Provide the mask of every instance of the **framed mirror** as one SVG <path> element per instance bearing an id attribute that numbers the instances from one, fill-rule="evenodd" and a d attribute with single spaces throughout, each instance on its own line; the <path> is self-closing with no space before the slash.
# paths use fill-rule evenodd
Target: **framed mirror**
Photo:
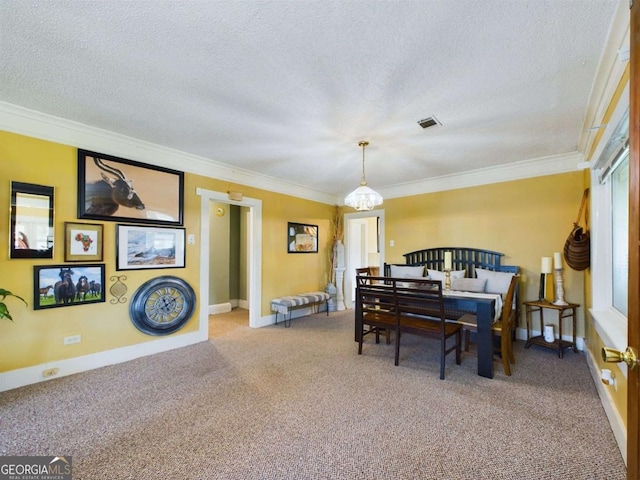
<path id="1" fill-rule="evenodd" d="M 10 258 L 53 258 L 54 234 L 54 191 L 53 187 L 17 182 L 11 182 L 11 193 Z"/>

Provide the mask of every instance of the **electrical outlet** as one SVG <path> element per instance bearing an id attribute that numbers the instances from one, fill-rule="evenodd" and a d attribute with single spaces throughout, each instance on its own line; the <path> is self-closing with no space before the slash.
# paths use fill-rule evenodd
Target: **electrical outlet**
<path id="1" fill-rule="evenodd" d="M 59 373 L 59 369 L 57 368 L 50 368 L 52 369 L 47 369 L 42 372 L 42 376 L 46 378 L 46 377 L 50 377 L 58 374 Z"/>
<path id="2" fill-rule="evenodd" d="M 64 345 L 69 345 L 79 343 L 81 342 L 81 334 L 76 334 L 78 335 L 74 335 L 65 337 L 63 341 Z"/>
<path id="3" fill-rule="evenodd" d="M 195 244 L 195 235 L 193 234 L 189 234 L 187 237 L 187 242 L 190 246 L 191 245 Z"/>

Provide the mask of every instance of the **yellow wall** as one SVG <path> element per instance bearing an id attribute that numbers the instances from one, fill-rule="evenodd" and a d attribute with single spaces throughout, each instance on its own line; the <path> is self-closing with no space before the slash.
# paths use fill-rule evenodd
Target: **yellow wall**
<path id="1" fill-rule="evenodd" d="M 563 250 L 564 243 L 575 221 L 584 190 L 584 181 L 581 171 L 540 177 L 402 198 L 385 200 L 386 248 L 386 263 L 404 263 L 403 253 L 431 247 L 470 247 L 493 250 L 504 253 L 502 265 L 519 265 L 521 273 L 521 300 L 537 300 L 540 277 L 541 258 Z M 584 337 L 584 274 L 565 267 L 563 274 L 565 300 L 579 304 L 577 334 Z M 563 323 L 564 335 L 569 332 L 569 323 Z M 519 324 L 524 327 L 524 318 Z M 389 246 L 392 239 L 395 245 Z"/>
<path id="2" fill-rule="evenodd" d="M 80 305 L 33 311 L 33 265 L 56 265 L 64 263 L 64 221 L 77 221 L 77 148 L 0 131 L 0 183 L 4 185 L 0 192 L 0 205 L 7 207 L 0 210 L 0 253 L 0 287 L 26 298 L 29 307 L 9 297 L 6 302 L 15 321 L 0 320 L 0 372 L 71 358 L 155 340 L 159 338 L 143 334 L 134 327 L 129 318 L 129 303 L 113 304 L 107 290 L 105 303 Z M 331 242 L 327 235 L 335 207 L 256 189 L 235 185 L 233 189 L 263 201 L 263 258 L 263 298 L 261 312 L 263 316 L 270 315 L 269 299 L 302 290 L 322 290 L 326 284 L 328 251 Z M 8 259 L 10 181 L 18 181 L 55 187 L 55 242 L 53 259 Z M 110 276 L 126 273 L 129 300 L 143 282 L 160 275 L 174 275 L 184 279 L 199 293 L 200 253 L 199 242 L 186 246 L 186 269 L 115 271 L 115 222 L 91 222 L 104 224 L 104 262 L 106 266 L 106 287 L 111 286 Z M 229 183 L 197 175 L 185 174 L 184 223 L 187 233 L 200 234 L 200 197 L 195 194 L 197 188 L 226 192 L 230 187 Z M 286 253 L 287 221 L 317 224 L 320 228 L 319 254 L 291 255 Z M 179 335 L 198 330 L 197 312 L 183 329 L 173 335 Z M 82 335 L 82 342 L 71 345 L 63 345 L 64 336 Z"/>

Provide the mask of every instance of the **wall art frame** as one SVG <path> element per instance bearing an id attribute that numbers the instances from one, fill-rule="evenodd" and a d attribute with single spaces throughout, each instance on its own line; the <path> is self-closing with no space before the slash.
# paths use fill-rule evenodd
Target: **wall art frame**
<path id="1" fill-rule="evenodd" d="M 288 222 L 287 233 L 287 253 L 318 253 L 318 235 L 319 231 L 317 225 L 304 224 L 302 223 Z"/>
<path id="2" fill-rule="evenodd" d="M 64 264 L 62 265 L 52 265 L 34 266 L 34 279 L 33 306 L 34 310 L 59 307 L 63 307 L 105 302 L 105 264 Z"/>
<path id="3" fill-rule="evenodd" d="M 116 270 L 164 269 L 169 268 L 185 268 L 185 229 L 180 227 L 166 227 L 118 224 L 116 228 Z"/>
<path id="4" fill-rule="evenodd" d="M 184 172 L 178 171 L 104 154 L 78 149 L 78 218 L 108 221 L 125 221 L 129 222 L 181 226 L 183 222 L 184 196 Z"/>
<path id="5" fill-rule="evenodd" d="M 13 259 L 22 258 L 53 258 L 54 238 L 54 187 L 11 181 L 9 258 Z"/>
<path id="6" fill-rule="evenodd" d="M 103 260 L 103 224 L 65 222 L 65 254 L 64 256 L 65 262 L 99 262 Z"/>

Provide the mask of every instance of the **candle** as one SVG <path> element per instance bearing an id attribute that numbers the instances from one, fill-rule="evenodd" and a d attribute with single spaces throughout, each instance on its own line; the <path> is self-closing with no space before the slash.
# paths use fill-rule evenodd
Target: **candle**
<path id="1" fill-rule="evenodd" d="M 562 269 L 562 257 L 560 252 L 555 252 L 554 255 L 554 269 Z"/>
<path id="2" fill-rule="evenodd" d="M 451 270 L 452 266 L 452 253 L 449 251 L 445 251 L 444 256 L 444 266 L 445 270 Z"/>
<path id="3" fill-rule="evenodd" d="M 552 258 L 550 257 L 542 257 L 541 268 L 541 273 L 545 274 L 549 274 L 552 273 Z"/>

